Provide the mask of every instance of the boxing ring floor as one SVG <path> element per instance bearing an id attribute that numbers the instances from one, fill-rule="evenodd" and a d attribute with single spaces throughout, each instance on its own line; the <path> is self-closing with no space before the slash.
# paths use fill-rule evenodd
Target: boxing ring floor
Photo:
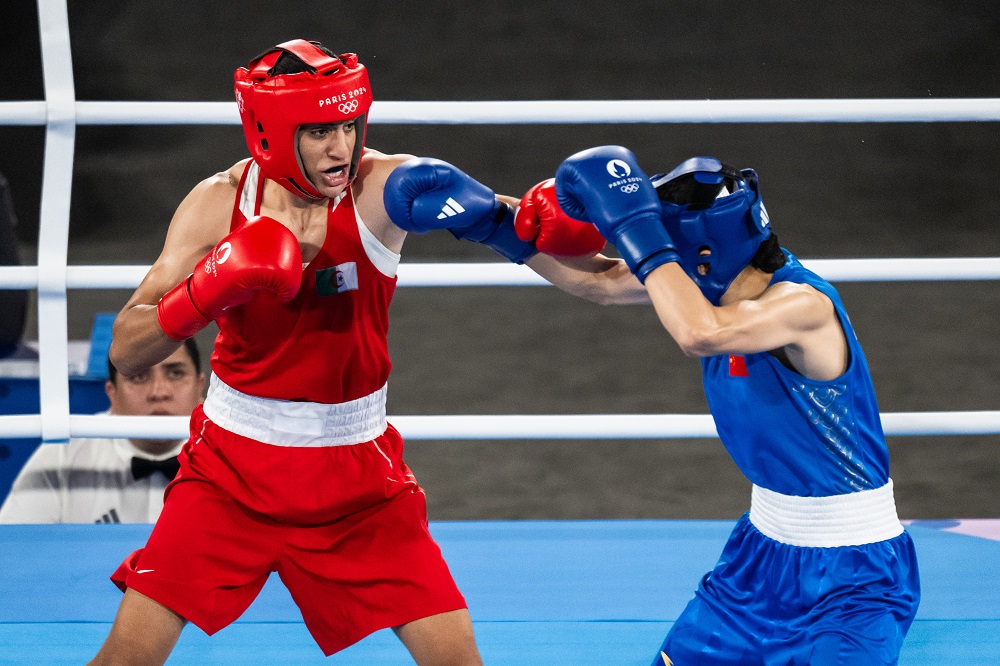
<path id="1" fill-rule="evenodd" d="M 536 665 L 647 665 L 703 573 L 715 563 L 733 523 L 729 521 L 488 521 L 431 523 L 431 527 L 469 604 L 481 652 L 487 664 Z M 0 525 L 0 570 L 0 664 L 81 664 L 94 655 L 106 635 L 121 595 L 107 577 L 123 557 L 146 541 L 150 525 Z M 916 544 L 921 569 L 923 594 L 920 610 L 905 643 L 899 664 L 971 665 L 1000 663 L 1000 520 L 917 521 L 907 524 Z M 167 664 L 306 664 L 359 665 L 413 663 L 390 630 L 379 632 L 329 659 L 312 642 L 285 588 L 273 575 L 256 601 L 239 621 L 210 638 L 189 624 Z"/>

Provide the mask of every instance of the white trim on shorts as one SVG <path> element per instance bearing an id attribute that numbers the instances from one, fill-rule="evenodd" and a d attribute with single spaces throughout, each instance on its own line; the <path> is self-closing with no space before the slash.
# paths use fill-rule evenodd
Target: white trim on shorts
<path id="1" fill-rule="evenodd" d="M 876 489 L 825 497 L 805 497 L 785 495 L 753 485 L 749 521 L 765 536 L 785 544 L 807 547 L 834 547 L 870 544 L 890 539 L 900 535 L 904 531 L 897 515 L 894 500 L 892 479 L 883 486 Z"/>
<path id="2" fill-rule="evenodd" d="M 233 433 L 271 445 L 291 447 L 320 447 L 350 445 L 370 441 L 381 435 L 387 429 L 386 406 L 387 385 L 367 396 L 343 403 L 329 404 L 268 399 L 245 394 L 227 385 L 213 374 L 203 407 L 206 417 L 219 426 Z"/>

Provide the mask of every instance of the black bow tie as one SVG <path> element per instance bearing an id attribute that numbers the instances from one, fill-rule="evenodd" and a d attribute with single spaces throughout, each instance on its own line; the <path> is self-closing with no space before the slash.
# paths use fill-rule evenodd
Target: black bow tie
<path id="1" fill-rule="evenodd" d="M 148 477 L 154 472 L 158 471 L 164 474 L 168 480 L 173 480 L 179 470 L 179 464 L 177 456 L 161 460 L 153 460 L 140 457 L 133 457 L 131 461 L 131 471 L 135 481 Z"/>

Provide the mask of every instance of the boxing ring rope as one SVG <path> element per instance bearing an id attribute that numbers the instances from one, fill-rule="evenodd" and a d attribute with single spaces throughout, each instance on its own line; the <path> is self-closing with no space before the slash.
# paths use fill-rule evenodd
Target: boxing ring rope
<path id="1" fill-rule="evenodd" d="M 187 418 L 69 415 L 68 378 L 67 289 L 135 288 L 148 266 L 67 266 L 69 212 L 76 125 L 239 124 L 236 102 L 89 102 L 75 100 L 66 0 L 38 0 L 45 101 L 0 102 L 0 125 L 38 125 L 46 128 L 37 266 L 0 267 L 0 289 L 38 289 L 40 414 L 0 416 L 0 438 L 40 437 L 47 442 L 65 442 L 71 437 L 187 437 Z M 983 122 L 1000 120 L 1000 99 L 920 99 L 898 99 L 499 101 L 467 102 L 375 102 L 368 117 L 371 123 L 398 124 L 702 123 L 821 122 Z M 407 439 L 644 439 L 717 437 L 711 415 L 594 414 L 590 415 L 548 415 L 392 416 L 392 421 Z M 831 281 L 1000 280 L 1000 258 L 950 258 L 946 259 L 859 259 L 803 261 Z M 507 264 L 480 263 L 474 264 L 401 264 L 399 286 L 531 286 L 548 284 L 525 267 Z M 1000 411 L 882 413 L 883 424 L 887 435 L 1000 434 Z"/>
<path id="2" fill-rule="evenodd" d="M 802 264 L 833 282 L 854 282 L 990 280 L 1000 280 L 1000 258 L 979 257 L 961 258 L 881 259 L 805 259 Z M 548 282 L 525 266 L 503 263 L 403 263 L 398 267 L 399 287 L 511 286 L 549 286 Z M 73 289 L 134 289 L 149 270 L 149 266 L 128 266 L 80 265 L 66 267 L 66 286 Z M 0 289 L 32 290 L 39 286 L 39 268 L 31 266 L 0 267 Z"/>
<path id="3" fill-rule="evenodd" d="M 621 100 L 501 101 L 374 101 L 368 121 L 375 124 L 527 124 L 660 123 L 906 122 L 979 122 L 1000 120 L 1000 99 L 938 99 L 917 98 L 907 99 Z M 78 125 L 240 124 L 235 102 L 169 102 L 82 101 L 74 103 Z M 8 102 L 0 104 L 0 125 L 46 125 L 46 102 Z"/>
<path id="4" fill-rule="evenodd" d="M 44 87 L 46 100 L 46 132 L 43 167 L 38 248 L 38 282 L 39 392 L 42 439 L 47 442 L 66 442 L 71 435 L 69 423 L 68 344 L 67 286 L 65 276 L 67 263 L 70 196 L 75 150 L 76 110 L 74 85 L 66 3 L 62 1 L 40 0 L 38 4 Z"/>
<path id="5" fill-rule="evenodd" d="M 586 414 L 582 415 L 426 415 L 390 416 L 389 420 L 407 440 L 555 440 L 717 438 L 713 417 L 707 414 Z M 950 411 L 946 412 L 896 412 L 881 414 L 884 431 L 889 436 L 1000 434 L 1000 411 Z M 189 419 L 185 417 L 159 417 L 84 415 L 69 415 L 69 427 L 73 437 L 128 437 L 158 439 L 183 439 L 188 436 Z M 37 415 L 0 416 L 1 438 L 38 438 L 42 431 L 42 417 Z"/>

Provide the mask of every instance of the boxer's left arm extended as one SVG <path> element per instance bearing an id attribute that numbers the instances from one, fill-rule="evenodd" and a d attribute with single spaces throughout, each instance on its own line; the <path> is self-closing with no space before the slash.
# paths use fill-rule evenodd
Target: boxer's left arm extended
<path id="1" fill-rule="evenodd" d="M 507 204 L 498 200 L 492 190 L 447 162 L 431 158 L 414 158 L 396 167 L 388 177 L 383 194 L 385 209 L 394 224 L 407 232 L 422 233 L 434 230 L 448 229 L 456 238 L 483 243 L 514 263 L 522 263 L 537 252 L 534 243 L 520 240 L 514 230 L 514 210 Z"/>

